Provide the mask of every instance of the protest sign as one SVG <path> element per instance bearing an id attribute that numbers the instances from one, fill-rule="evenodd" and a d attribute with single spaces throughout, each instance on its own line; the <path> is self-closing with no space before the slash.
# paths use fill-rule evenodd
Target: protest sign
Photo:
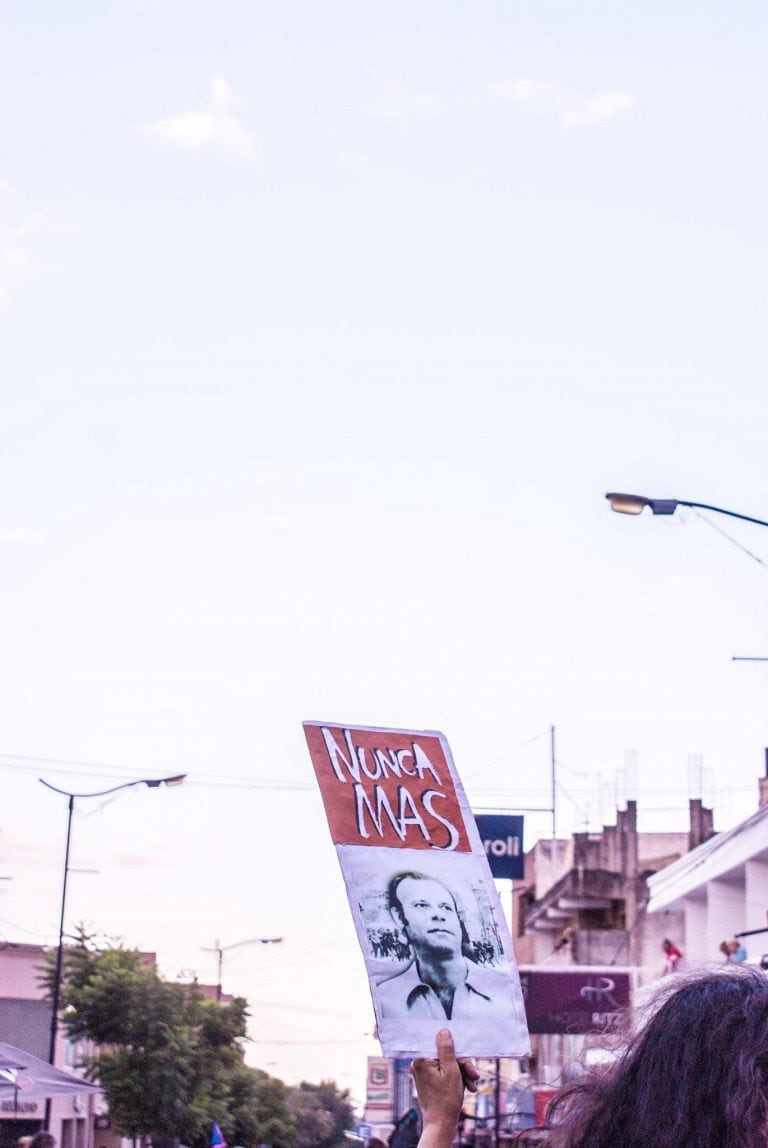
<path id="1" fill-rule="evenodd" d="M 450 1027 L 459 1056 L 527 1056 L 529 1045 L 523 1002 L 509 934 L 480 836 L 455 769 L 446 739 L 441 733 L 340 725 L 336 723 L 304 722 L 304 730 L 346 886 L 348 898 L 369 977 L 379 1037 L 385 1056 L 434 1056 L 436 1031 Z"/>

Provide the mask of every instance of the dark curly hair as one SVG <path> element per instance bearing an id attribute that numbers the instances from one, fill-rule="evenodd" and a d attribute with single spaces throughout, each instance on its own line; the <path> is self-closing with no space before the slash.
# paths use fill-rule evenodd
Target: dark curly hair
<path id="1" fill-rule="evenodd" d="M 611 1069 L 596 1070 L 562 1089 L 549 1107 L 549 1125 L 555 1130 L 552 1144 L 558 1148 L 765 1148 L 768 1144 L 768 975 L 760 969 L 740 967 L 697 976 L 671 975 L 651 1004 L 652 1013 Z"/>

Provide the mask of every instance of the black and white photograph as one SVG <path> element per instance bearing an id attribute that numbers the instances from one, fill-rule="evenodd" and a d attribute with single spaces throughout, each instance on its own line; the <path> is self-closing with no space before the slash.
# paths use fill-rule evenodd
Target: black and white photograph
<path id="1" fill-rule="evenodd" d="M 380 1039 L 387 1050 L 393 1040 L 399 1053 L 414 1054 L 433 1045 L 437 1029 L 448 1026 L 461 1050 L 469 1055 L 502 1055 L 492 1050 L 503 1045 L 507 1054 L 524 1052 L 528 1046 L 521 994 L 504 918 L 485 860 L 475 854 L 440 854 L 417 850 L 364 849 L 340 846 L 339 851 L 360 942 L 369 974 Z"/>

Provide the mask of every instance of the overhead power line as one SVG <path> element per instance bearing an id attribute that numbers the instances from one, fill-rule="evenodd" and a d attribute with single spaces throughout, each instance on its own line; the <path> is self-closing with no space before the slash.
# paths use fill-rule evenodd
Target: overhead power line
<path id="1" fill-rule="evenodd" d="M 467 783 L 487 769 L 502 762 L 536 742 L 549 735 L 549 727 L 543 730 L 524 741 L 511 748 L 506 750 L 495 758 L 466 775 L 464 779 Z"/>
<path id="2" fill-rule="evenodd" d="M 42 765 L 47 774 L 90 777 L 96 774 L 100 777 L 121 779 L 151 772 L 151 768 L 144 765 L 123 766 L 110 763 L 0 752 L 0 769 L 10 769 L 37 774 Z M 216 774 L 190 771 L 185 785 L 204 788 L 316 792 L 317 788 L 315 781 L 305 781 L 255 777 L 246 775 Z M 493 795 L 496 799 L 494 806 L 502 799 L 509 799 L 510 807 L 518 808 L 522 800 L 533 794 L 540 794 L 547 788 L 543 785 L 537 787 L 510 785 L 507 778 L 496 786 L 474 787 L 470 779 L 504 758 L 500 758 L 481 767 L 464 780 L 474 799 Z M 672 783 L 658 786 L 639 786 L 637 803 L 647 812 L 652 809 L 643 803 L 659 795 L 689 795 L 689 787 Z M 582 782 L 586 793 L 594 793 L 594 772 L 578 771 L 557 760 L 559 765 Z M 753 792 L 750 785 L 729 785 L 726 792 L 733 795 Z M 509 750 L 503 757 L 510 755 L 540 739 L 544 734 L 540 734 Z M 558 788 L 576 805 L 575 798 L 558 782 Z M 653 811 L 664 808 L 674 811 L 676 806 L 653 806 Z M 602 786 L 608 792 L 611 787 L 609 781 L 602 781 Z M 721 787 L 713 786 L 716 795 L 720 794 Z"/>
<path id="3" fill-rule="evenodd" d="M 97 773 L 101 777 L 117 777 L 134 776 L 139 772 L 148 770 L 146 766 L 123 767 L 111 764 L 67 759 L 0 753 L 0 767 L 37 773 L 39 766 L 44 765 L 47 773 L 87 776 Z M 221 775 L 189 772 L 187 776 L 187 783 L 206 787 L 290 790 L 316 790 L 314 783 L 279 779 L 257 778 L 244 775 Z"/>

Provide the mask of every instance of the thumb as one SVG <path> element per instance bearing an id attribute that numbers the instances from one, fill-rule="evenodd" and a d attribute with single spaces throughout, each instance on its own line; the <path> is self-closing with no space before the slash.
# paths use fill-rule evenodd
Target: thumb
<path id="1" fill-rule="evenodd" d="M 438 1063 L 441 1069 L 446 1069 L 455 1059 L 454 1043 L 451 1031 L 447 1029 L 442 1029 L 437 1032 L 436 1042 Z"/>

